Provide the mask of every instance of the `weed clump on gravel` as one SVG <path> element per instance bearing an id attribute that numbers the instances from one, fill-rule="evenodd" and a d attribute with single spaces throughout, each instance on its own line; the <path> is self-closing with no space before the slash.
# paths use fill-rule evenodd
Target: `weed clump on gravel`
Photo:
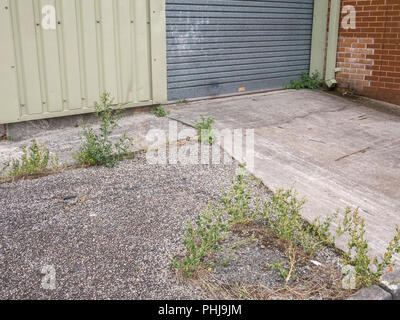
<path id="1" fill-rule="evenodd" d="M 24 145 L 22 148 L 23 155 L 18 159 L 13 159 L 5 163 L 0 171 L 0 177 L 2 176 L 8 178 L 20 178 L 28 176 L 36 175 L 44 172 L 56 169 L 59 167 L 59 160 L 58 155 L 53 156 L 55 157 L 50 156 L 50 152 L 48 148 L 41 143 L 39 143 L 35 140 L 32 140 L 32 144 L 28 147 Z"/>
<path id="2" fill-rule="evenodd" d="M 188 221 L 183 244 L 187 251 L 187 255 L 183 259 L 173 258 L 171 265 L 173 267 L 182 270 L 186 276 L 191 276 L 199 267 L 208 268 L 211 266 L 204 259 L 212 253 L 220 250 L 219 242 L 227 236 L 228 232 L 228 224 L 225 220 L 222 213 L 214 208 L 212 203 L 196 219 L 195 223 Z"/>
<path id="3" fill-rule="evenodd" d="M 110 168 L 113 167 L 126 156 L 131 155 L 130 147 L 132 146 L 133 140 L 124 133 L 117 143 L 113 143 L 110 139 L 115 129 L 118 125 L 118 121 L 120 118 L 120 110 L 112 109 L 113 101 L 109 93 L 104 93 L 100 98 L 100 103 L 95 102 L 95 107 L 96 115 L 100 121 L 100 127 L 97 133 L 92 127 L 87 125 L 83 126 L 83 131 L 82 136 L 83 140 L 83 144 L 77 152 L 74 157 L 80 164 L 87 165 L 102 165 Z"/>
<path id="4" fill-rule="evenodd" d="M 174 257 L 171 266 L 184 271 L 186 276 L 191 276 L 198 268 L 210 268 L 211 264 L 206 259 L 210 254 L 221 250 L 220 242 L 230 233 L 230 229 L 233 225 L 252 221 L 255 217 L 250 209 L 251 191 L 253 187 L 252 181 L 244 178 L 244 172 L 242 166 L 236 178 L 232 180 L 232 185 L 229 191 L 223 191 L 223 196 L 219 203 L 210 203 L 206 209 L 197 217 L 195 223 L 188 221 L 183 244 L 188 254 L 181 259 Z"/>

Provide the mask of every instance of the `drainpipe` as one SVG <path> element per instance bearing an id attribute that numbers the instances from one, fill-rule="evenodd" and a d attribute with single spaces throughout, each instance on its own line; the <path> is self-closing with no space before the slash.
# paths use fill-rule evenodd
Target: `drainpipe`
<path id="1" fill-rule="evenodd" d="M 326 62 L 325 81 L 326 85 L 330 88 L 338 83 L 335 78 L 336 72 L 341 71 L 336 68 L 336 62 L 338 42 L 339 24 L 340 26 L 341 0 L 331 0 L 330 15 L 329 29 L 328 40 L 327 53 Z"/>

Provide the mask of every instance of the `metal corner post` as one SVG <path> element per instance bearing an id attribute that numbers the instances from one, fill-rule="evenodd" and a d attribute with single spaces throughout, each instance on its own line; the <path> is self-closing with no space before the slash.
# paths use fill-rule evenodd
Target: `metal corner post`
<path id="1" fill-rule="evenodd" d="M 312 35 L 311 58 L 310 65 L 310 75 L 315 72 L 318 72 L 322 76 L 324 71 L 324 67 L 326 52 L 326 38 L 328 15 L 328 8 L 329 0 L 315 0 L 314 3 L 313 28 Z"/>
<path id="2" fill-rule="evenodd" d="M 327 54 L 326 63 L 325 82 L 328 87 L 331 87 L 338 82 L 335 80 L 336 73 L 336 68 L 338 41 L 339 28 L 340 22 L 340 18 L 341 0 L 331 0 L 330 16 L 329 29 L 328 39 Z"/>
<path id="3" fill-rule="evenodd" d="M 150 0 L 151 31 L 151 54 L 153 98 L 153 103 L 156 104 L 167 103 L 167 71 L 166 48 L 166 25 L 165 0 Z"/>

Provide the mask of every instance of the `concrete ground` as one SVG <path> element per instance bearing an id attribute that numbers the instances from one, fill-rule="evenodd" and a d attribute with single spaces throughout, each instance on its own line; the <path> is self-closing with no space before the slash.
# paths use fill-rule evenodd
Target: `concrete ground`
<path id="1" fill-rule="evenodd" d="M 400 117 L 393 108 L 363 100 L 356 101 L 319 91 L 303 90 L 299 91 L 288 90 L 195 102 L 182 106 L 170 107 L 172 118 L 191 125 L 203 115 L 216 119 L 215 127 L 219 129 L 232 128 L 255 128 L 255 159 L 254 174 L 261 179 L 271 189 L 295 187 L 299 194 L 307 199 L 303 215 L 307 219 L 311 220 L 319 216 L 327 216 L 340 209 L 340 217 L 347 206 L 360 207 L 360 214 L 366 221 L 367 237 L 370 241 L 372 254 L 382 254 L 395 233 L 395 225 L 400 225 Z M 344 240 L 338 240 L 337 245 L 344 249 Z"/>

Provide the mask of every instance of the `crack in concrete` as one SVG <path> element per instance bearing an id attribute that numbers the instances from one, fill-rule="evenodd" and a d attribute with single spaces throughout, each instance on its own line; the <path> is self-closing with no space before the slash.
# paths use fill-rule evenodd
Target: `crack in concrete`
<path id="1" fill-rule="evenodd" d="M 334 113 L 342 111 L 347 108 L 348 108 L 348 106 L 344 106 L 333 110 L 327 110 L 321 111 L 323 110 L 313 111 L 308 113 L 304 115 L 294 117 L 284 122 L 280 121 L 273 124 L 267 125 L 268 126 L 273 126 L 289 124 L 298 119 L 304 119 L 312 115 L 317 114 L 330 113 Z"/>
<path id="2" fill-rule="evenodd" d="M 367 148 L 362 149 L 352 153 L 346 155 L 339 158 L 335 160 L 336 162 L 344 159 L 357 154 L 364 153 L 371 149 L 371 147 L 367 147 Z"/>

